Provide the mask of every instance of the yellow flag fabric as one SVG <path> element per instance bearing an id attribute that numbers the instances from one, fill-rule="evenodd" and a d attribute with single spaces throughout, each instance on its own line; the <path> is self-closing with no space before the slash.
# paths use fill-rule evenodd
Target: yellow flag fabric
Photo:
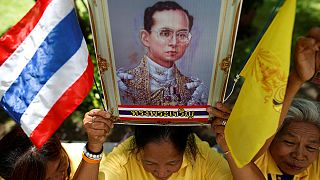
<path id="1" fill-rule="evenodd" d="M 225 129 L 225 137 L 230 150 L 238 167 L 242 167 L 251 161 L 256 154 L 262 147 L 267 139 L 271 137 L 276 131 L 278 126 L 280 114 L 285 93 L 289 71 L 290 61 L 290 53 L 296 5 L 296 0 L 287 0 L 280 9 L 257 46 L 240 74 L 245 80 L 240 92 Z"/>

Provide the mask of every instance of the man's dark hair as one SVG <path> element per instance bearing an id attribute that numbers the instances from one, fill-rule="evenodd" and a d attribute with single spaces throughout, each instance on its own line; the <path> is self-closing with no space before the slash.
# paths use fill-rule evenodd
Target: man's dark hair
<path id="1" fill-rule="evenodd" d="M 136 154 L 142 150 L 146 144 L 150 143 L 154 143 L 166 141 L 170 141 L 175 147 L 178 152 L 182 154 L 186 153 L 188 158 L 191 160 L 195 160 L 198 152 L 198 149 L 196 144 L 194 135 L 193 135 L 191 127 L 167 126 L 145 126 L 141 125 L 135 127 L 134 136 L 131 147 L 131 152 Z"/>
<path id="2" fill-rule="evenodd" d="M 159 11 L 170 10 L 181 10 L 186 13 L 187 16 L 189 21 L 189 29 L 190 31 L 193 25 L 193 16 L 191 16 L 187 10 L 183 8 L 177 3 L 173 1 L 159 1 L 152 6 L 145 9 L 144 16 L 144 28 L 146 31 L 151 32 L 151 27 L 153 26 L 154 22 L 153 16 L 155 12 Z"/>

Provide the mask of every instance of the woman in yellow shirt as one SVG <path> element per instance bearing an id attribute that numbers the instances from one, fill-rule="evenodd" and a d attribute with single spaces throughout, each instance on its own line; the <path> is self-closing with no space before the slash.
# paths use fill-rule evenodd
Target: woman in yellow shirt
<path id="1" fill-rule="evenodd" d="M 85 115 L 83 122 L 88 136 L 88 142 L 84 149 L 83 158 L 75 174 L 74 179 L 105 179 L 112 179 L 130 180 L 136 179 L 143 180 L 156 179 L 160 180 L 169 179 L 215 179 L 219 180 L 238 179 L 263 179 L 263 176 L 255 165 L 251 163 L 241 169 L 236 168 L 231 156 L 227 155 L 228 162 L 219 154 L 210 148 L 208 143 L 202 141 L 192 133 L 189 127 L 165 126 L 137 126 L 135 130 L 135 135 L 119 145 L 101 161 L 102 147 L 108 133 L 113 126 L 112 121 L 110 118 L 110 113 L 100 110 L 92 110 Z M 220 124 L 217 126 L 224 126 Z"/>
<path id="2" fill-rule="evenodd" d="M 287 116 L 284 121 L 282 126 L 272 142 L 267 152 L 265 153 L 255 162 L 267 179 L 274 180 L 286 177 L 287 179 L 302 180 L 309 180 L 320 179 L 320 154 L 319 150 L 320 146 L 320 104 L 315 102 L 300 99 L 296 99 L 290 108 Z"/>
<path id="3" fill-rule="evenodd" d="M 320 179 L 320 150 L 319 152 L 320 144 L 320 103 L 300 99 L 295 99 L 292 104 L 284 121 L 283 122 L 281 127 L 272 141 L 269 147 L 255 162 L 267 180 L 313 180 Z"/>
<path id="4" fill-rule="evenodd" d="M 99 178 L 102 179 L 215 179 L 219 180 L 232 179 L 232 177 L 228 165 L 223 157 L 209 147 L 208 143 L 202 141 L 194 134 L 192 132 L 190 127 L 174 127 L 166 126 L 162 127 L 156 126 L 137 126 L 135 130 L 135 134 L 117 147 L 102 160 L 100 169 Z"/>
<path id="5" fill-rule="evenodd" d="M 295 52 L 295 68 L 290 74 L 280 119 L 281 126 L 275 136 L 267 140 L 267 142 L 256 157 L 258 157 L 255 162 L 267 180 L 313 180 L 320 179 L 320 155 L 319 151 L 320 147 L 320 107 L 319 103 L 303 100 L 294 100 L 288 112 L 288 109 L 296 93 L 305 81 L 309 80 L 316 72 L 320 72 L 320 28 L 316 27 L 311 29 L 307 37 L 300 38 L 297 42 Z M 221 105 L 209 111 L 216 117 L 215 122 L 227 121 L 229 112 L 226 107 Z M 223 131 L 222 128 L 217 131 Z"/>

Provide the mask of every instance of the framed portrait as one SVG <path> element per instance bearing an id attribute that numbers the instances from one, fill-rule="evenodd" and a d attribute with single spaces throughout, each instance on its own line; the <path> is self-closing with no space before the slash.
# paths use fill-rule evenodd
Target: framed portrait
<path id="1" fill-rule="evenodd" d="M 242 0 L 207 0 L 195 1 L 185 0 L 167 1 L 145 0 L 89 0 L 88 4 L 97 60 L 104 96 L 104 102 L 107 108 L 117 119 L 116 123 L 135 124 L 156 124 L 183 125 L 206 124 L 210 120 L 206 108 L 224 99 L 234 48 Z"/>

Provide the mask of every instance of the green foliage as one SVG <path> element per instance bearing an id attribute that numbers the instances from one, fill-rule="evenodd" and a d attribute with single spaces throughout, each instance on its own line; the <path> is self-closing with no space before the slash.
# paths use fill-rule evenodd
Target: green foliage
<path id="1" fill-rule="evenodd" d="M 2 36 L 7 30 L 21 19 L 32 6 L 33 6 L 34 2 L 33 0 L 9 0 L 11 1 L 5 0 L 0 0 L 0 36 Z M 3 111 L 0 107 L 0 125 L 6 123 L 11 120 L 4 110 Z"/>
<path id="2" fill-rule="evenodd" d="M 25 14 L 32 6 L 34 3 L 34 1 L 32 0 L 0 0 L 0 36 L 5 32 L 13 25 L 21 19 Z"/>

